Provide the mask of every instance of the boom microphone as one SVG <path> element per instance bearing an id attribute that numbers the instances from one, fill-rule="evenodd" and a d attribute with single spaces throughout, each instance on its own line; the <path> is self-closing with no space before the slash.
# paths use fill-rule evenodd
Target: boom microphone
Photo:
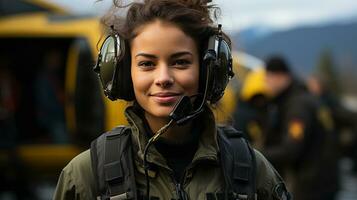
<path id="1" fill-rule="evenodd" d="M 182 96 L 176 104 L 173 110 L 169 115 L 169 116 L 172 120 L 176 122 L 177 125 L 182 125 L 199 115 L 203 110 L 202 108 L 203 108 L 204 101 L 202 101 L 202 102 L 198 108 L 194 110 L 193 106 L 190 99 L 192 97 L 197 96 L 198 95 L 195 95 L 190 97 L 188 96 Z"/>

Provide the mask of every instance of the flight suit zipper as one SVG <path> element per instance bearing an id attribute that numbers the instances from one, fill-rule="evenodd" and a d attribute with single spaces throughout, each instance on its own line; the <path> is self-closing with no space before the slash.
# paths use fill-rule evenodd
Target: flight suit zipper
<path id="1" fill-rule="evenodd" d="M 170 174 L 172 179 L 175 186 L 176 193 L 177 199 L 178 200 L 188 200 L 188 196 L 183 187 L 183 183 L 182 182 L 184 181 L 177 182 L 173 173 L 172 171 Z M 185 176 L 186 172 L 185 170 L 184 175 L 182 180 L 185 180 Z"/>
<path id="2" fill-rule="evenodd" d="M 186 192 L 183 187 L 187 179 L 187 175 L 188 171 L 192 170 L 192 168 L 198 164 L 203 161 L 208 161 L 204 159 L 199 159 L 192 163 L 188 166 L 186 168 L 184 172 L 180 182 L 177 182 L 174 175 L 172 171 L 171 172 L 170 174 L 175 186 L 175 188 L 178 200 L 189 200 L 188 194 Z M 211 162 L 213 163 L 217 163 L 217 162 L 212 160 Z"/>
<path id="3" fill-rule="evenodd" d="M 187 195 L 182 186 L 179 182 L 178 184 L 175 184 L 177 195 L 178 196 L 178 200 L 188 200 Z"/>

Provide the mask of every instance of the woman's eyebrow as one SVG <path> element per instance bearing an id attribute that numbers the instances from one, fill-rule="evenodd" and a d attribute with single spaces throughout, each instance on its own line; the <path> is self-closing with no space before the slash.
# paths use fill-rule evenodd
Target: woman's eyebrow
<path id="1" fill-rule="evenodd" d="M 172 58 L 176 58 L 181 56 L 188 55 L 193 56 L 193 54 L 191 52 L 187 51 L 180 51 L 182 52 L 177 52 L 171 55 L 170 57 Z M 135 55 L 135 57 L 143 56 L 144 57 L 157 59 L 158 57 L 156 55 L 145 53 L 137 53 L 139 54 Z"/>
<path id="2" fill-rule="evenodd" d="M 137 53 L 139 54 L 135 55 L 135 57 L 143 56 L 144 57 L 152 58 L 156 58 L 158 57 L 152 54 L 144 53 Z"/>
<path id="3" fill-rule="evenodd" d="M 193 54 L 191 52 L 187 51 L 181 51 L 183 52 L 178 52 L 171 55 L 172 58 L 181 57 L 179 56 L 188 55 L 193 56 Z"/>

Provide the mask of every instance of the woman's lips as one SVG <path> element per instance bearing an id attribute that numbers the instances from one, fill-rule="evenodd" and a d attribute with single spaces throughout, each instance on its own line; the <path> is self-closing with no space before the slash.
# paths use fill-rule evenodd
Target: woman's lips
<path id="1" fill-rule="evenodd" d="M 181 95 L 176 93 L 156 93 L 150 96 L 153 98 L 155 102 L 164 104 L 175 103 Z"/>

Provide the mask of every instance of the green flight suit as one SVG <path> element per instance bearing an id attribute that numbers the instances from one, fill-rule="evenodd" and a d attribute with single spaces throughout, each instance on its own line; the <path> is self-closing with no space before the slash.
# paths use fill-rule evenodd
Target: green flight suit
<path id="1" fill-rule="evenodd" d="M 183 179 L 180 184 L 175 180 L 172 169 L 168 166 L 164 157 L 153 146 L 149 149 L 148 156 L 148 162 L 156 166 L 157 171 L 149 171 L 150 181 L 150 196 L 163 200 L 178 199 L 177 192 L 178 187 L 182 188 L 190 200 L 202 200 L 207 199 L 207 194 L 213 194 L 219 196 L 223 193 L 225 185 L 219 158 L 219 150 L 217 142 L 217 133 L 213 113 L 207 108 L 197 121 L 202 122 L 204 129 L 200 136 L 197 150 L 191 163 L 187 167 Z M 92 172 L 90 150 L 87 150 L 74 158 L 63 170 L 59 178 L 58 184 L 54 195 L 54 199 L 96 199 L 97 194 L 96 183 Z M 255 151 L 256 156 L 257 170 L 256 178 L 257 182 L 257 192 L 259 200 L 264 200 L 283 199 L 281 192 L 285 190 L 285 186 L 280 176 L 266 159 L 257 151 Z M 144 123 L 140 117 L 130 107 L 125 111 L 131 128 L 134 153 L 136 184 L 140 194 L 144 194 L 146 190 L 146 183 L 143 164 L 143 156 L 144 148 L 147 143 L 148 139 L 145 133 Z"/>

